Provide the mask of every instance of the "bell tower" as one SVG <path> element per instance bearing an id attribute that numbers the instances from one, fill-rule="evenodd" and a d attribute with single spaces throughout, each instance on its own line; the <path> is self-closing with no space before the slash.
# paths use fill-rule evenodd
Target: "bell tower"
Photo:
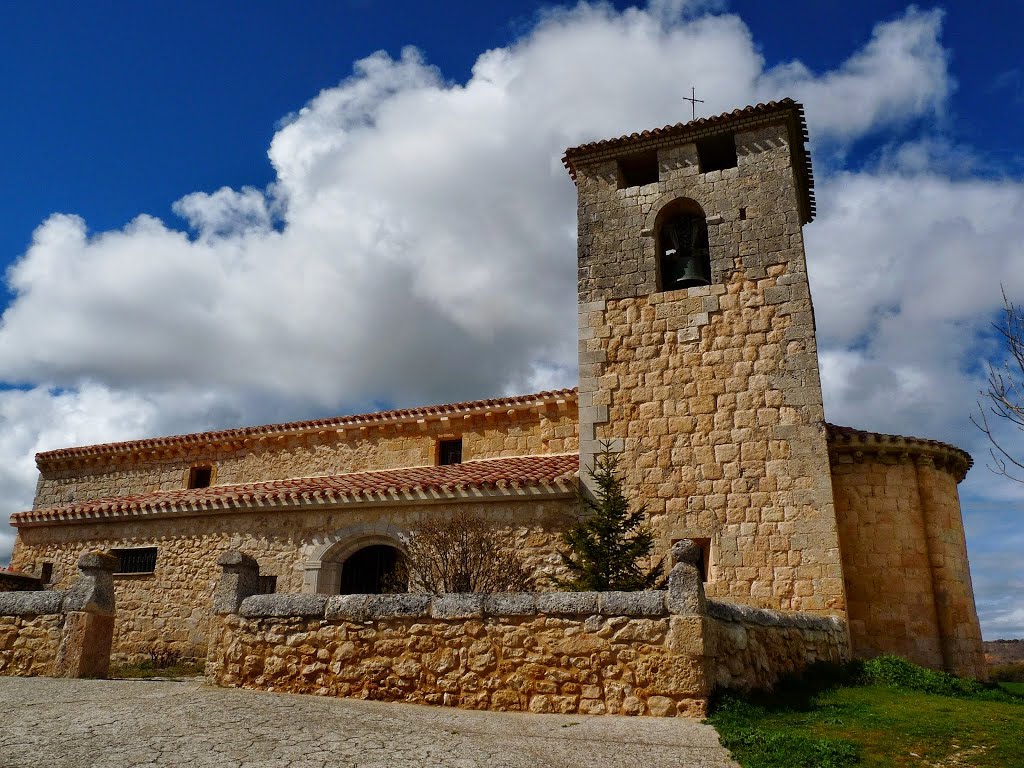
<path id="1" fill-rule="evenodd" d="M 578 189 L 579 388 L 581 477 L 604 445 L 621 454 L 619 465 L 631 500 L 645 504 L 662 553 L 678 538 L 694 538 L 706 548 L 707 594 L 761 607 L 843 614 L 845 599 L 826 438 L 813 316 L 801 230 L 814 216 L 813 185 L 802 106 L 788 99 L 725 114 L 568 149 L 563 160 Z"/>

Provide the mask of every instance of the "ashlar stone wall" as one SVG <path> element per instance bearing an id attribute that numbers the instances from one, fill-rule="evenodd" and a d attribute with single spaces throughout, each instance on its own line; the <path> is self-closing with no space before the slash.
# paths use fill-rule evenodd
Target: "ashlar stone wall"
<path id="1" fill-rule="evenodd" d="M 646 505 L 663 552 L 678 537 L 711 539 L 709 595 L 764 608 L 839 613 L 845 610 L 842 568 L 829 473 L 813 314 L 807 279 L 797 192 L 786 125 L 782 123 L 735 132 L 738 167 L 701 174 L 694 143 L 658 148 L 659 182 L 620 190 L 615 159 L 576 160 L 579 207 L 580 437 L 581 466 L 589 466 L 604 444 L 621 454 L 627 495 Z M 710 286 L 658 292 L 655 226 L 660 210 L 681 197 L 696 201 L 707 215 L 713 279 Z"/>
<path id="2" fill-rule="evenodd" d="M 57 506 L 94 499 L 185 488 L 191 465 L 214 464 L 214 485 L 222 485 L 375 470 L 435 465 L 438 440 L 459 437 L 463 439 L 463 461 L 514 456 L 571 453 L 577 449 L 577 408 L 572 397 L 535 408 L 426 419 L 416 422 L 387 422 L 241 438 L 193 446 L 135 451 L 95 458 L 50 460 L 42 464 L 33 508 Z"/>
<path id="3" fill-rule="evenodd" d="M 849 624 L 854 654 L 863 657 L 895 653 L 922 665 L 976 678 L 985 676 L 982 640 L 975 605 L 957 490 L 957 474 L 931 454 L 943 452 L 898 443 L 880 448 L 858 444 L 833 446 L 832 473 L 849 607 Z"/>
<path id="4" fill-rule="evenodd" d="M 115 627 L 114 660 L 139 660 L 156 651 L 184 658 L 203 658 L 206 654 L 212 596 L 221 570 L 215 564 L 222 553 L 238 548 L 258 557 L 263 575 L 277 576 L 277 592 L 303 592 L 308 559 L 329 540 L 337 540 L 339 548 L 355 548 L 362 542 L 400 544 L 400 535 L 419 520 L 446 516 L 459 508 L 478 513 L 495 525 L 538 575 L 557 572 L 560 563 L 555 546 L 575 511 L 574 500 L 570 496 L 430 504 L 352 505 L 337 509 L 224 513 L 127 519 L 21 527 L 12 563 L 21 570 L 37 572 L 43 562 L 53 562 L 54 587 L 65 588 L 76 575 L 75 560 L 84 547 L 103 550 L 152 546 L 157 548 L 156 570 L 151 574 L 120 574 L 113 577 L 118 609 Z"/>

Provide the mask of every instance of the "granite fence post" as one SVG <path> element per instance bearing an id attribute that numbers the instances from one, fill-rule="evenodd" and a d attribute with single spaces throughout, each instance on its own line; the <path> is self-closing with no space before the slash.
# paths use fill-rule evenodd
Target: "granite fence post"
<path id="1" fill-rule="evenodd" d="M 684 539 L 673 545 L 671 552 L 672 569 L 669 574 L 666 607 L 671 615 L 670 620 L 668 644 L 670 650 L 697 662 L 697 679 L 693 681 L 694 694 L 706 696 L 710 690 L 709 668 L 712 654 L 708 646 L 708 630 L 707 603 L 701 574 L 698 565 L 702 557 L 701 549 L 691 539 Z"/>
<path id="2" fill-rule="evenodd" d="M 85 551 L 78 561 L 80 576 L 64 595 L 61 608 L 65 615 L 60 642 L 54 666 L 54 676 L 70 678 L 103 678 L 108 676 L 113 637 L 115 609 L 113 577 L 118 561 L 116 557 L 97 551 Z"/>
<path id="3" fill-rule="evenodd" d="M 216 615 L 225 615 L 237 613 L 243 600 L 259 592 L 259 567 L 257 561 L 250 556 L 234 550 L 223 553 L 216 562 L 223 569 L 214 594 L 213 611 Z"/>
<path id="4" fill-rule="evenodd" d="M 213 606 L 213 620 L 210 626 L 205 672 L 207 680 L 216 683 L 219 679 L 225 662 L 224 647 L 225 638 L 230 636 L 232 620 L 236 620 L 243 601 L 259 592 L 259 567 L 257 561 L 252 557 L 236 550 L 231 550 L 222 554 L 217 561 L 222 570 L 214 593 Z"/>
<path id="5" fill-rule="evenodd" d="M 703 557 L 700 549 L 691 539 L 683 539 L 673 545 L 670 555 L 673 566 L 668 578 L 667 608 L 671 613 L 679 615 L 702 616 L 707 613 L 707 605 L 702 578 L 698 565 Z"/>

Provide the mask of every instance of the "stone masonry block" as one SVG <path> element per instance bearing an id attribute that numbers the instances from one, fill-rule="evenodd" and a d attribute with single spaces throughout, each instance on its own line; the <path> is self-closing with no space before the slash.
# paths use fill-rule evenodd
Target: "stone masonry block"
<path id="1" fill-rule="evenodd" d="M 488 594 L 484 596 L 483 605 L 484 612 L 490 616 L 529 616 L 537 613 L 537 595 L 533 593 L 516 593 L 511 592 Z"/>
<path id="2" fill-rule="evenodd" d="M 324 616 L 328 598 L 326 594 L 270 594 L 266 595 L 254 595 L 243 600 L 239 610 L 240 615 L 248 618 L 289 617 L 306 617 L 311 618 Z"/>
<path id="3" fill-rule="evenodd" d="M 672 569 L 669 575 L 666 603 L 669 612 L 680 615 L 703 615 L 706 611 L 706 600 L 701 575 L 696 566 L 688 562 L 678 562 Z"/>
<path id="4" fill-rule="evenodd" d="M 430 616 L 436 619 L 457 619 L 478 618 L 483 615 L 483 595 L 472 593 L 449 593 L 433 597 L 430 608 Z"/>
<path id="5" fill-rule="evenodd" d="M 115 601 L 113 579 L 113 574 L 118 564 L 118 558 L 99 551 L 86 551 L 80 557 L 78 563 L 80 575 L 65 595 L 62 608 L 65 612 L 80 611 L 99 614 L 113 615 Z"/>
<path id="6" fill-rule="evenodd" d="M 601 615 L 610 616 L 648 617 L 665 615 L 665 591 L 656 590 L 633 592 L 599 592 L 599 611 Z"/>
<path id="7" fill-rule="evenodd" d="M 370 618 L 411 617 L 421 617 L 429 615 L 431 600 L 431 594 L 394 594 L 392 595 L 372 595 L 368 597 L 367 610 Z"/>
<path id="8" fill-rule="evenodd" d="M 223 569 L 214 594 L 213 610 L 216 615 L 224 615 L 237 612 L 245 599 L 256 594 L 259 590 L 259 568 L 255 558 L 238 551 L 227 551 L 219 557 L 217 563 Z"/>
<path id="9" fill-rule="evenodd" d="M 777 305 L 789 301 L 792 297 L 791 287 L 787 286 L 766 287 L 764 290 L 765 303 L 771 305 Z"/>
<path id="10" fill-rule="evenodd" d="M 593 615 L 598 613 L 598 592 L 553 592 L 551 593 L 540 593 L 537 597 L 537 609 L 539 613 L 551 615 Z"/>
<path id="11" fill-rule="evenodd" d="M 58 591 L 29 591 L 27 592 L 10 592 L 0 593 L 0 616 L 28 616 L 58 614 L 62 612 L 62 605 L 64 597 L 64 592 Z"/>
<path id="12" fill-rule="evenodd" d="M 368 603 L 369 595 L 334 595 L 329 597 L 325 607 L 325 618 L 330 621 L 347 619 L 357 621 L 363 621 L 369 618 Z"/>

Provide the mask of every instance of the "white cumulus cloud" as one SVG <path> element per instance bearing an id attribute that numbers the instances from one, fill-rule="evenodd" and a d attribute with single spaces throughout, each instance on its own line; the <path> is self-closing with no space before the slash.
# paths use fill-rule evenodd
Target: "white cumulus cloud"
<path id="1" fill-rule="evenodd" d="M 94 233 L 76 215 L 55 214 L 42 223 L 6 278 L 13 297 L 0 319 L 0 372 L 14 389 L 0 392 L 0 491 L 5 514 L 31 504 L 35 451 L 67 445 L 399 404 L 436 402 L 575 384 L 575 195 L 559 157 L 567 146 L 685 120 L 690 110 L 680 98 L 695 84 L 706 115 L 788 95 L 805 102 L 813 147 L 828 151 L 817 169 L 820 216 L 806 231 L 829 418 L 853 425 L 957 440 L 978 383 L 979 336 L 998 307 L 998 284 L 1022 293 L 1022 184 L 970 178 L 971 152 L 949 153 L 939 135 L 905 136 L 900 132 L 923 123 L 940 126 L 954 84 L 948 73 L 941 12 L 914 10 L 878 24 L 871 38 L 828 71 L 814 72 L 797 60 L 768 69 L 746 24 L 714 2 L 665 1 L 620 12 L 600 4 L 550 10 L 519 41 L 481 53 L 467 82 L 451 82 L 416 49 L 406 48 L 397 59 L 378 52 L 356 62 L 351 75 L 281 120 L 268 152 L 277 178 L 267 189 L 194 191 L 173 204 L 187 226 L 142 215 L 122 229 Z M 873 168 L 834 170 L 860 138 L 895 128 L 899 139 Z M 979 591 L 989 595 L 1003 577 L 984 548 Z M 11 543 L 10 528 L 0 535 L 0 563 Z M 990 513 L 981 511 L 972 523 L 983 529 Z"/>

